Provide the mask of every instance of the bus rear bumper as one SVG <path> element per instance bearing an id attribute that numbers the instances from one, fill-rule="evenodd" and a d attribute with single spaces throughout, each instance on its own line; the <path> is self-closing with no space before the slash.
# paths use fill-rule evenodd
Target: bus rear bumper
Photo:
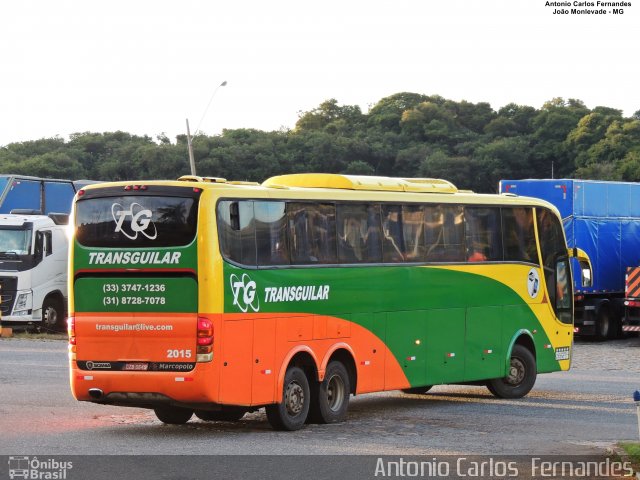
<path id="1" fill-rule="evenodd" d="M 136 406 L 143 408 L 152 408 L 156 405 L 163 404 L 203 404 L 216 403 L 218 399 L 217 390 L 209 364 L 201 369 L 197 368 L 190 372 L 152 372 L 90 371 L 72 368 L 70 381 L 72 393 L 77 400 L 113 405 Z"/>

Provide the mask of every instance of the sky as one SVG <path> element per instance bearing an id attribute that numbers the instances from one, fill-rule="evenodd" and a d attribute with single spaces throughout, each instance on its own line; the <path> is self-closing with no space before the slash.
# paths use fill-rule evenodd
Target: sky
<path id="1" fill-rule="evenodd" d="M 403 91 L 440 96 L 457 101 L 488 102 L 496 110 L 510 102 L 539 108 L 552 97 L 579 98 L 590 108 L 601 105 L 621 109 L 626 117 L 640 109 L 640 40 L 640 5 L 633 0 L 622 15 L 561 15 L 545 5 L 546 0 L 327 0 L 319 1 L 290 0 L 173 0 L 24 0 L 0 2 L 0 145 L 83 132 L 125 131 L 154 138 L 163 133 L 175 142 L 175 136 L 186 133 L 186 118 L 192 130 L 209 135 L 219 135 L 223 129 L 254 128 L 267 131 L 294 128 L 300 112 L 310 111 L 332 97 L 342 105 L 359 105 L 364 112 L 384 97 Z"/>

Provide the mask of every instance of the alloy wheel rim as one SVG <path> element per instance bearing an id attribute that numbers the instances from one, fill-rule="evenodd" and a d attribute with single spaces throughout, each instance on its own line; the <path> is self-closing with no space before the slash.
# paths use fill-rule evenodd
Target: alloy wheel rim
<path id="1" fill-rule="evenodd" d="M 285 406 L 288 414 L 295 416 L 299 414 L 303 410 L 305 399 L 304 391 L 301 385 L 296 382 L 291 382 L 287 387 L 285 393 Z"/>

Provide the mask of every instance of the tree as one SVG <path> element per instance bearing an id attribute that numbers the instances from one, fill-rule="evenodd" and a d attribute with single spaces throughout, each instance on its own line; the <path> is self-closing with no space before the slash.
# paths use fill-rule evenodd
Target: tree
<path id="1" fill-rule="evenodd" d="M 352 175 L 374 175 L 375 173 L 373 167 L 364 161 L 356 160 L 357 161 L 350 162 L 342 173 Z"/>
<path id="2" fill-rule="evenodd" d="M 315 130 L 323 129 L 333 124 L 334 134 L 336 130 L 349 131 L 359 125 L 365 119 L 359 106 L 339 106 L 336 99 L 330 99 L 322 103 L 319 107 L 308 112 L 301 112 L 295 128 L 296 131 Z"/>

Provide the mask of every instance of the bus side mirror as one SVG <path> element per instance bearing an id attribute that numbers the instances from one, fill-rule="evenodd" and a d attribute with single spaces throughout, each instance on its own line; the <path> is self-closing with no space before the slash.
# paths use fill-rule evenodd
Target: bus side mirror
<path id="1" fill-rule="evenodd" d="M 586 252 L 581 249 L 576 247 L 569 249 L 569 257 L 577 259 L 579 263 L 581 272 L 581 283 L 582 287 L 589 287 L 593 286 L 592 265 L 589 257 Z"/>
<path id="2" fill-rule="evenodd" d="M 591 267 L 589 263 L 585 262 L 580 262 L 581 276 L 581 283 L 582 287 L 593 287 L 592 272 Z"/>

